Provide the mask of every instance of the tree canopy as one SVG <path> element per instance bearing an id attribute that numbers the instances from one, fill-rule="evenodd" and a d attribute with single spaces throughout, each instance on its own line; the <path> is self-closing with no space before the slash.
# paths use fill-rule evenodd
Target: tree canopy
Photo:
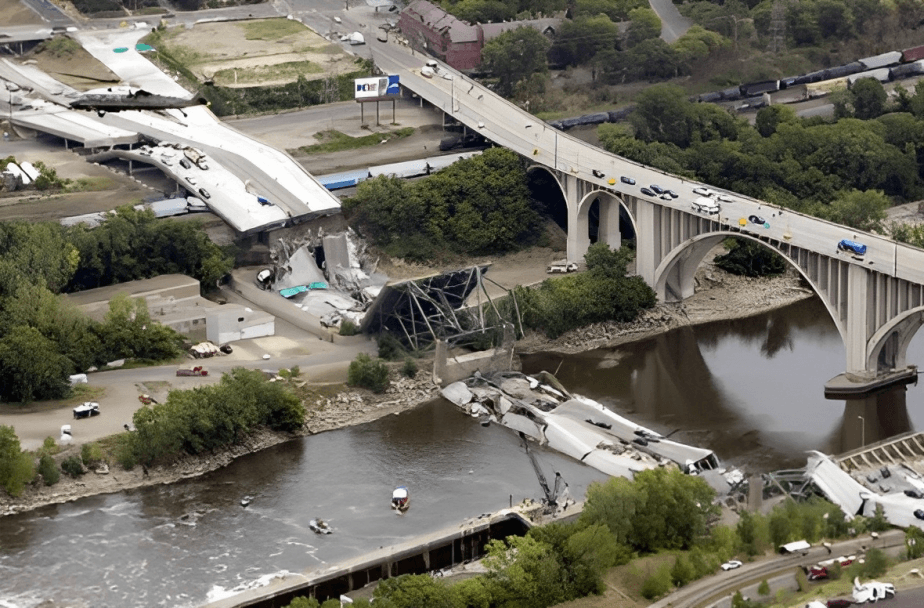
<path id="1" fill-rule="evenodd" d="M 544 73 L 548 72 L 547 54 L 552 44 L 545 36 L 534 28 L 523 26 L 516 29 L 505 32 L 485 44 L 482 50 L 482 67 L 498 78 L 497 92 L 504 96 L 511 96 L 518 82 L 531 76 L 536 73 Z"/>
<path id="2" fill-rule="evenodd" d="M 456 163 L 424 180 L 409 182 L 396 178 L 380 177 L 364 181 L 358 186 L 355 196 L 344 202 L 344 210 L 362 233 L 393 256 L 419 260 L 435 259 L 447 251 L 462 254 L 489 254 L 516 250 L 529 243 L 539 222 L 539 215 L 530 205 L 525 170 L 516 154 L 506 149 L 492 148 L 477 156 Z"/>

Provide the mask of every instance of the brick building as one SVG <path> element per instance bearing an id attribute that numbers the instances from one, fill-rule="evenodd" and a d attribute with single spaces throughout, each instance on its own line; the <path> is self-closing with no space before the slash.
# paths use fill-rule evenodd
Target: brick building
<path id="1" fill-rule="evenodd" d="M 458 19 L 426 0 L 416 0 L 401 12 L 398 25 L 412 47 L 430 54 L 458 70 L 470 70 L 478 67 L 481 62 L 481 50 L 484 44 L 502 33 L 523 26 L 533 27 L 549 37 L 554 36 L 562 20 L 558 18 L 550 18 L 495 24 L 480 24 L 472 25 Z"/>

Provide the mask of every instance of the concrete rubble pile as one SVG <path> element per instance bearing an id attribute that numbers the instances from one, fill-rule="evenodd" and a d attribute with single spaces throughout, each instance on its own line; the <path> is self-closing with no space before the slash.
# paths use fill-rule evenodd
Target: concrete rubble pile
<path id="1" fill-rule="evenodd" d="M 375 272 L 378 260 L 371 260 L 366 251 L 365 243 L 351 230 L 328 236 L 320 230 L 297 239 L 280 239 L 271 253 L 275 270 L 267 277 L 266 285 L 290 300 L 303 310 L 320 319 L 323 326 L 337 328 L 344 319 L 359 326 L 366 311 L 388 280 L 387 276 Z"/>

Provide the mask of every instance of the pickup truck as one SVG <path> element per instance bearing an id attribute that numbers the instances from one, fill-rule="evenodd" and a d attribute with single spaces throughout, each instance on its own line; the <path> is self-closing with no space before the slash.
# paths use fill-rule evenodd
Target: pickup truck
<path id="1" fill-rule="evenodd" d="M 209 372 L 201 366 L 196 366 L 192 368 L 182 368 L 177 370 L 176 373 L 177 376 L 207 376 Z"/>

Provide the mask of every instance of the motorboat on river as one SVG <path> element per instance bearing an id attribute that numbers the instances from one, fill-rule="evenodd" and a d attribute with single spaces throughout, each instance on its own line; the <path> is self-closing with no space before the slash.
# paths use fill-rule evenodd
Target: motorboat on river
<path id="1" fill-rule="evenodd" d="M 398 486 L 393 492 L 391 503 L 391 507 L 400 514 L 405 513 L 409 508 L 410 504 L 409 489 L 405 486 Z"/>
<path id="2" fill-rule="evenodd" d="M 329 524 L 325 521 L 319 518 L 316 518 L 309 521 L 309 528 L 316 533 L 321 534 L 331 534 L 333 531 Z"/>
<path id="3" fill-rule="evenodd" d="M 477 373 L 468 379 L 448 385 L 441 392 L 445 398 L 484 424 L 497 423 L 612 476 L 631 478 L 640 471 L 673 464 L 688 474 L 702 475 L 719 493 L 727 492 L 730 486 L 743 478 L 738 470 L 729 472 L 722 468 L 716 455 L 710 450 L 673 441 L 652 430 L 626 419 L 593 400 L 569 393 L 551 373 L 543 372 L 535 377 L 516 372 L 500 372 L 488 375 Z"/>

